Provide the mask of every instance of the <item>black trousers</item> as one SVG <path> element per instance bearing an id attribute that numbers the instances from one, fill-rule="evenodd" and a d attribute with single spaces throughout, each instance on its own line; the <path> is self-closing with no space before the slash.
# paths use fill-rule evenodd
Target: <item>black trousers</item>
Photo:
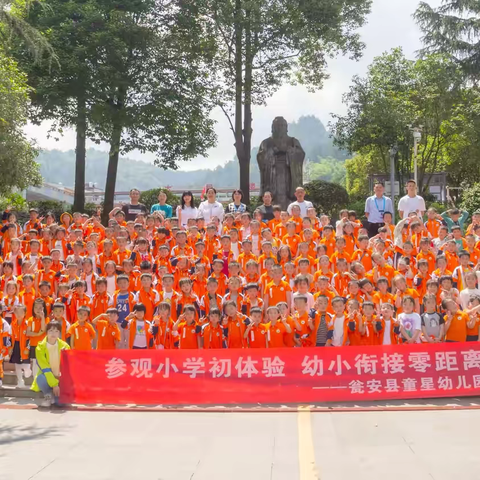
<path id="1" fill-rule="evenodd" d="M 370 238 L 371 238 L 378 234 L 378 229 L 384 226 L 386 224 L 382 223 L 374 223 L 368 222 L 368 227 L 367 225 L 369 239 Z"/>

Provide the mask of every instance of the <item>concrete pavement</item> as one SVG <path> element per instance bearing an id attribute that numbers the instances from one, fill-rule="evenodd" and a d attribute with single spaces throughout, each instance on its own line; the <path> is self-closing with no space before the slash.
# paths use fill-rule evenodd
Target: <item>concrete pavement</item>
<path id="1" fill-rule="evenodd" d="M 314 413 L 304 410 L 294 413 L 200 413 L 100 412 L 16 410 L 0 409 L 0 480 L 110 480 L 327 480 L 450 480 L 458 478 L 465 480 L 479 480 L 480 474 L 480 411 Z"/>

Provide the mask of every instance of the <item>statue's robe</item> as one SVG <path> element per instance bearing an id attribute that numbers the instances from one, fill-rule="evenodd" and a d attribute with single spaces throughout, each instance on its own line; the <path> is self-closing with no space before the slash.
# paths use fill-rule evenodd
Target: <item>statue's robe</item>
<path id="1" fill-rule="evenodd" d="M 270 191 L 273 197 L 274 203 L 279 205 L 286 210 L 288 204 L 295 200 L 295 189 L 303 184 L 303 163 L 305 154 L 297 138 L 286 136 L 285 137 L 275 138 L 271 137 L 263 141 L 260 146 L 257 156 L 257 161 L 260 169 L 261 185 L 260 195 L 263 196 L 265 191 Z"/>

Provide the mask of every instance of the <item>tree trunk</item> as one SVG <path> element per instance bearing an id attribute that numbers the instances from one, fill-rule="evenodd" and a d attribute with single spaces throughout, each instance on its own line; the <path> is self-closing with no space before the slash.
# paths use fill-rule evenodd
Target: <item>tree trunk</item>
<path id="1" fill-rule="evenodd" d="M 251 151 L 252 125 L 251 103 L 252 93 L 252 40 L 251 35 L 250 12 L 248 7 L 245 12 L 245 73 L 244 94 L 243 137 L 243 157 L 240 163 L 240 187 L 244 195 L 244 203 L 250 204 L 250 173 Z"/>
<path id="2" fill-rule="evenodd" d="M 122 126 L 120 122 L 116 120 L 113 126 L 112 134 L 110 144 L 109 159 L 105 189 L 104 205 L 103 210 L 102 219 L 104 226 L 108 225 L 109 212 L 114 208 L 114 199 L 118 166 L 120 145 Z"/>
<path id="3" fill-rule="evenodd" d="M 85 205 L 85 181 L 86 159 L 86 105 L 83 93 L 77 97 L 77 117 L 76 128 L 75 171 L 75 177 L 74 198 L 73 211 L 78 212 L 83 212 Z"/>
<path id="4" fill-rule="evenodd" d="M 239 163 L 240 181 L 240 187 L 244 194 L 244 202 L 248 204 L 249 200 L 249 157 L 246 158 L 245 153 L 243 135 L 242 129 L 243 125 L 242 117 L 243 91 L 243 60 L 242 56 L 243 38 L 242 0 L 236 0 L 235 5 L 234 19 L 235 27 L 235 123 L 235 147 Z"/>

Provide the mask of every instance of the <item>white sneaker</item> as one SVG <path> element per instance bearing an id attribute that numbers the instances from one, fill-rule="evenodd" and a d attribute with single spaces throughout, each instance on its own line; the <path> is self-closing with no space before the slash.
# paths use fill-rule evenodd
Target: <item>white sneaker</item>
<path id="1" fill-rule="evenodd" d="M 17 377 L 17 388 L 23 388 L 21 389 L 25 388 L 25 383 L 23 378 L 18 379 Z"/>
<path id="2" fill-rule="evenodd" d="M 32 376 L 32 369 L 29 367 L 23 371 L 25 379 L 26 378 L 28 378 Z"/>
<path id="3" fill-rule="evenodd" d="M 40 407 L 48 408 L 52 405 L 53 401 L 52 395 L 50 394 L 46 394 L 43 401 L 40 405 Z"/>

